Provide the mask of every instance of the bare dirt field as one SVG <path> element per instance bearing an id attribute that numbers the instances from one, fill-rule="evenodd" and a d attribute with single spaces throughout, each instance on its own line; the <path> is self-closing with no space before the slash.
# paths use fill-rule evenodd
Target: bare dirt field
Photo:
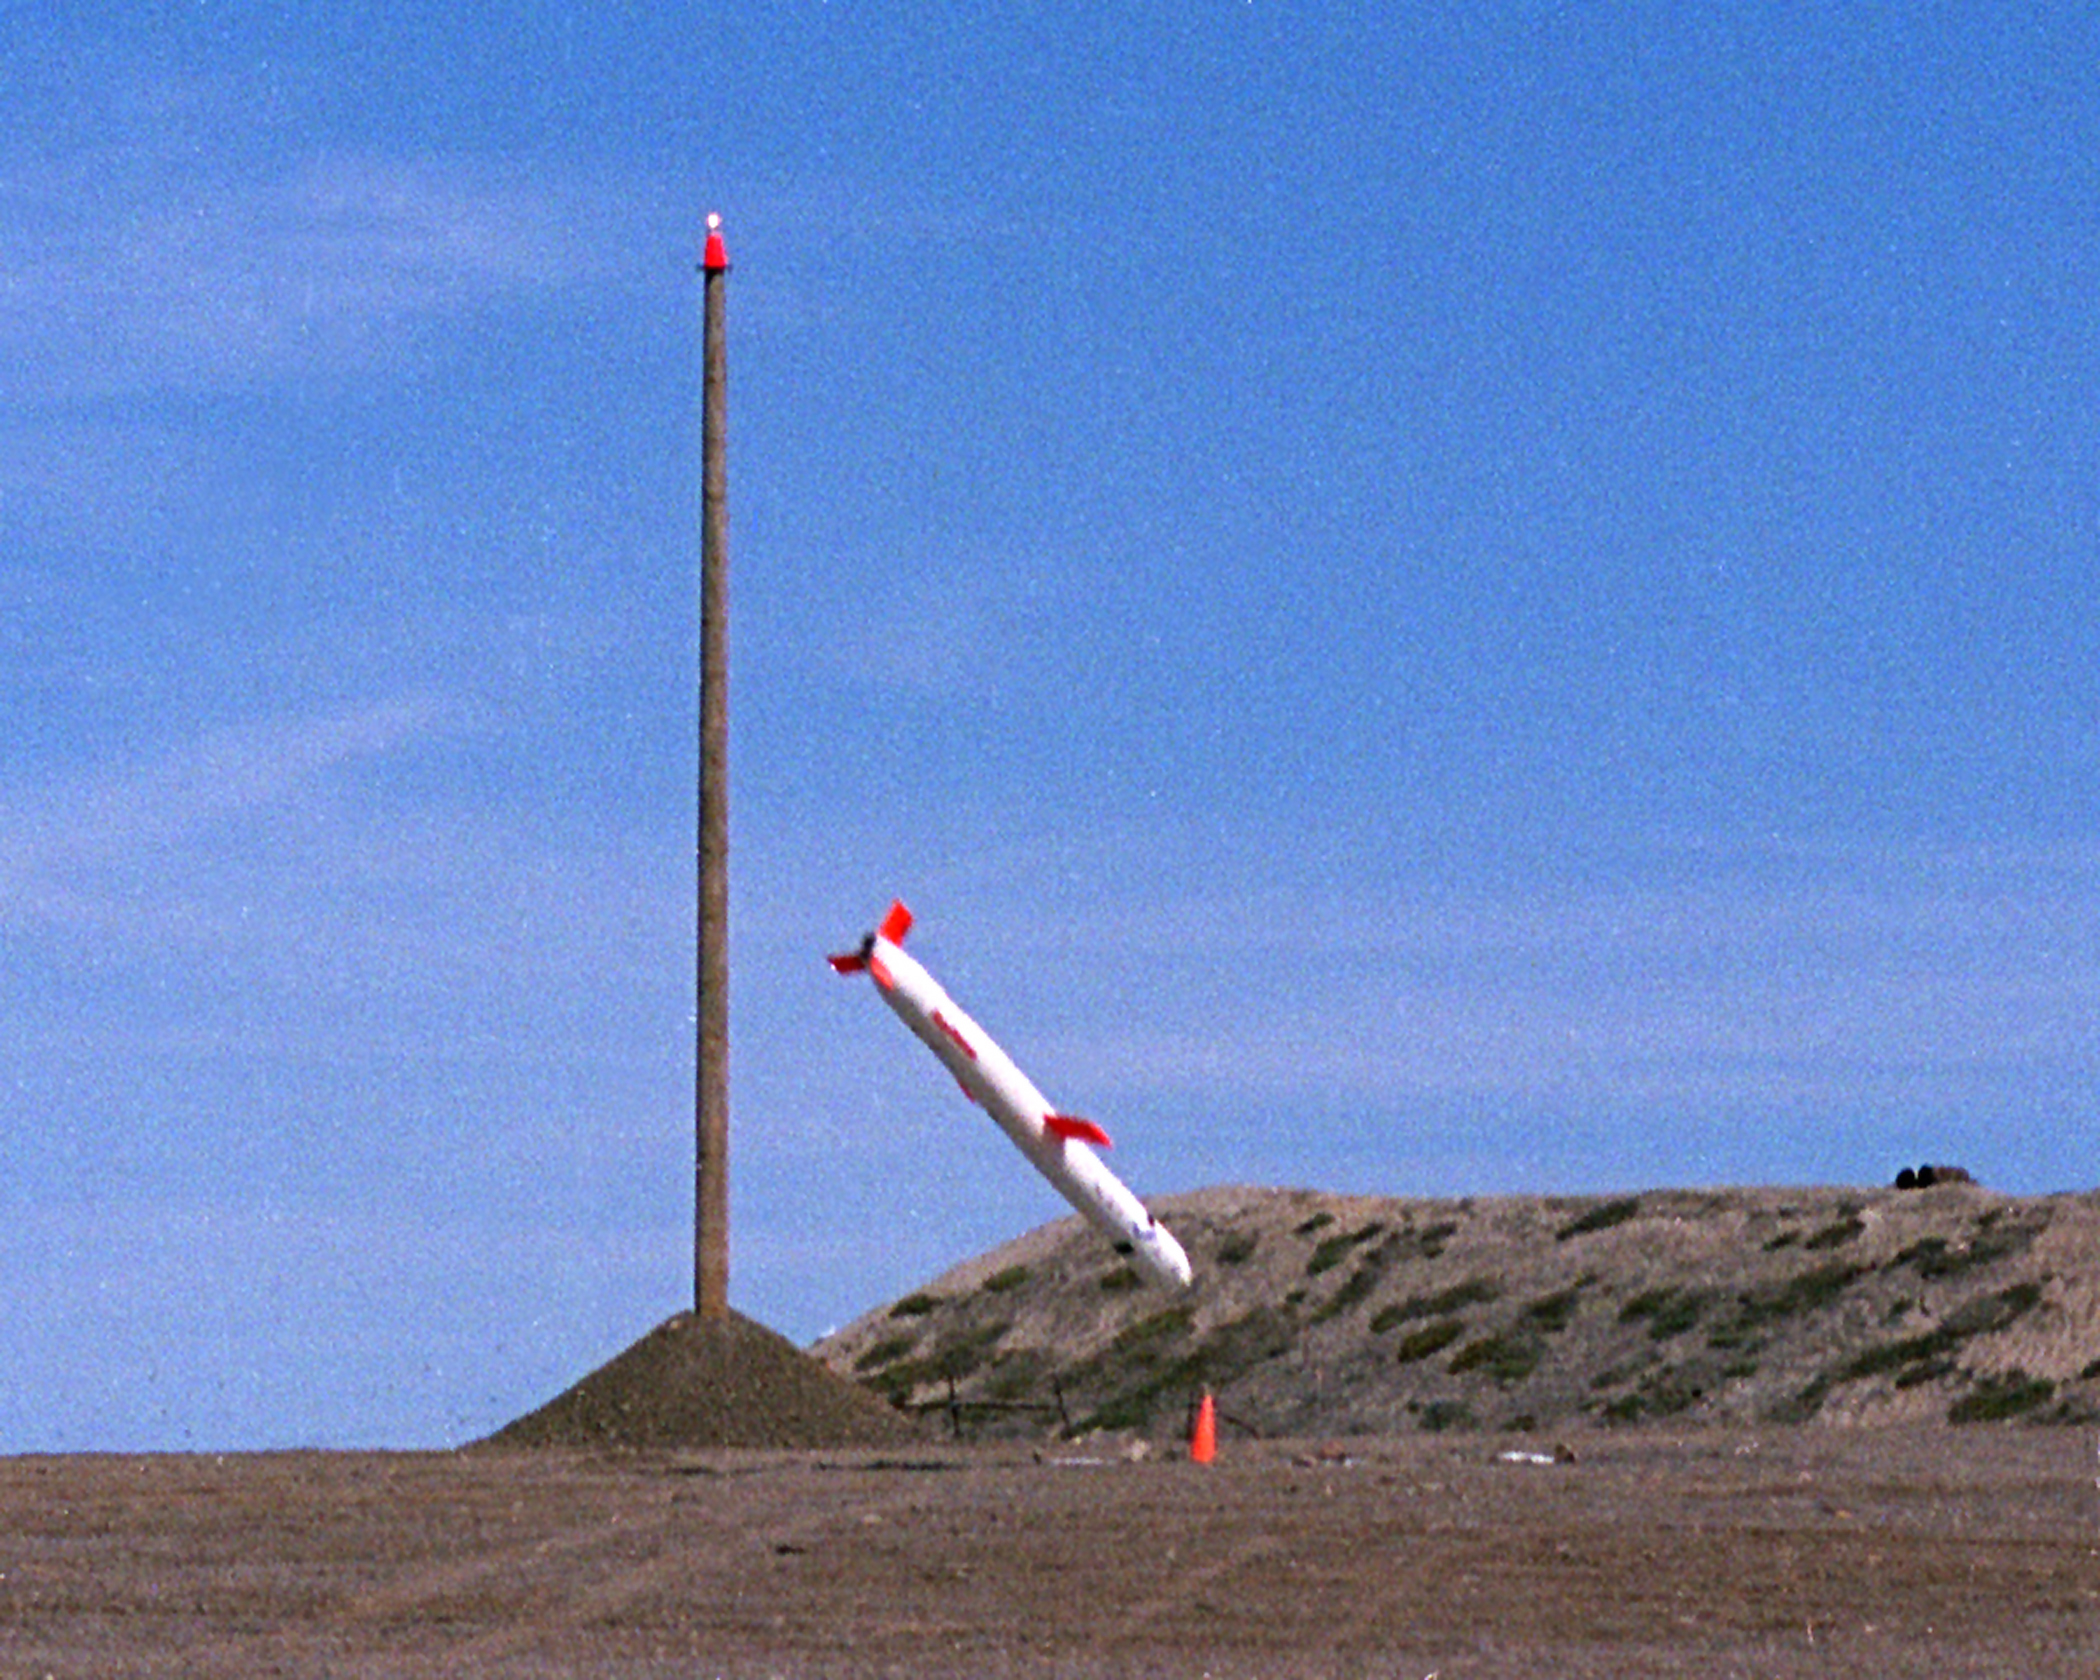
<path id="1" fill-rule="evenodd" d="M 1227 1440 L 1209 1468 L 1090 1442 L 770 1451 L 509 1451 L 0 1459 L 0 1674 L 74 1676 L 890 1676 L 1541 1677 L 2089 1677 L 2100 1673 L 2100 1470 L 2091 1430 L 1844 1426 L 1807 1428 L 1587 1431 L 1555 1440 L 1485 1433 L 1296 1442 Z"/>

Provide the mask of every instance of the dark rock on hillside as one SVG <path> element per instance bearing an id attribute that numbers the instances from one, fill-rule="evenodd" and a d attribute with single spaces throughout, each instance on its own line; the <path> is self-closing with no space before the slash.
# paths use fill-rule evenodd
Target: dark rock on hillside
<path id="1" fill-rule="evenodd" d="M 1938 1165 L 1929 1163 L 1914 1169 L 1909 1167 L 1901 1168 L 1895 1176 L 1894 1187 L 1899 1190 L 1930 1189 L 1936 1185 L 1967 1184 L 1975 1182 L 1972 1174 L 1965 1168 L 1954 1165 Z"/>

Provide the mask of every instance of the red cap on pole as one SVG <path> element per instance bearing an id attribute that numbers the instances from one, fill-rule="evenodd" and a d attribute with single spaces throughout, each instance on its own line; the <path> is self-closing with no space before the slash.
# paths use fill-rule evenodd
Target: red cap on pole
<path id="1" fill-rule="evenodd" d="M 710 213 L 707 218 L 708 231 L 704 251 L 702 267 L 708 271 L 718 272 L 726 270 L 729 265 L 724 242 L 720 232 L 721 218 L 719 214 Z"/>

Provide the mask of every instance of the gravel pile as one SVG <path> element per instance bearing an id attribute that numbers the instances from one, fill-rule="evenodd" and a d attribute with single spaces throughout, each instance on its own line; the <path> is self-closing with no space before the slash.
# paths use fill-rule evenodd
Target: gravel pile
<path id="1" fill-rule="evenodd" d="M 760 1324 L 733 1312 L 724 1319 L 704 1319 L 684 1312 L 670 1319 L 550 1402 L 509 1424 L 479 1444 L 492 1447 L 745 1448 L 788 1450 L 897 1443 L 913 1438 L 912 1426 L 886 1403 Z"/>

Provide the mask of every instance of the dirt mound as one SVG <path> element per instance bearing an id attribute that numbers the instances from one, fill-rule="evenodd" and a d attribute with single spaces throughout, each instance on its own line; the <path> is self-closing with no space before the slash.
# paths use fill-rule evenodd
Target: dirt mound
<path id="1" fill-rule="evenodd" d="M 1124 1429 L 1178 1439 L 1194 1395 L 1214 1390 L 1221 1420 L 1261 1436 L 1392 1435 L 1445 1430 L 1533 1431 L 1665 1421 L 1711 1425 L 1967 1423 L 2001 1419 L 2100 1424 L 2100 1194 L 2013 1198 L 1957 1181 L 1911 1192 L 1844 1188 L 1659 1190 L 1613 1197 L 1381 1198 L 1228 1187 L 1163 1199 L 1154 1205 L 1192 1255 L 1197 1283 L 1185 1294 L 1151 1288 L 1075 1217 L 1033 1232 L 854 1322 L 813 1350 L 836 1370 L 965 1435 L 1023 1437 Z"/>
<path id="2" fill-rule="evenodd" d="M 711 1320 L 684 1313 L 674 1316 L 548 1403 L 507 1425 L 478 1445 L 490 1447 L 745 1448 L 790 1450 L 893 1443 L 913 1437 L 911 1426 L 884 1402 L 763 1326 L 739 1314 Z"/>

